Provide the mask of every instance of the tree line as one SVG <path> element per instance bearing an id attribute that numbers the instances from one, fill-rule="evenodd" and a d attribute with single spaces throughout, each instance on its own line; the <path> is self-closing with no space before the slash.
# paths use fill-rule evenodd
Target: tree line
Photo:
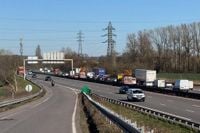
<path id="1" fill-rule="evenodd" d="M 151 30 L 144 30 L 137 33 L 132 33 L 127 36 L 127 41 L 126 48 L 121 57 L 118 57 L 118 64 L 124 64 L 123 67 L 128 68 L 139 68 L 156 69 L 157 71 L 168 72 L 200 72 L 200 22 L 198 23 L 186 24 L 182 24 L 178 26 L 174 26 L 172 25 Z"/>

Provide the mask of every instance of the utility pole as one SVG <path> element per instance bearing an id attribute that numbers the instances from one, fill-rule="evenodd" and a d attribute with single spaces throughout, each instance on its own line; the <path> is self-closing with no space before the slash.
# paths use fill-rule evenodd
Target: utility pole
<path id="1" fill-rule="evenodd" d="M 82 45 L 83 39 L 83 35 L 82 31 L 79 31 L 77 35 L 78 35 L 78 41 L 77 39 L 78 43 L 78 55 L 81 56 L 82 56 Z"/>
<path id="2" fill-rule="evenodd" d="M 22 58 L 23 55 L 23 42 L 22 44 L 23 39 L 21 37 L 20 40 L 20 50 L 19 51 Z"/>
<path id="3" fill-rule="evenodd" d="M 107 40 L 102 43 L 107 43 L 107 57 L 109 57 L 112 63 L 112 66 L 115 71 L 116 67 L 116 60 L 115 45 L 116 43 L 113 39 L 113 37 L 117 36 L 112 32 L 116 29 L 112 26 L 111 22 L 109 22 L 108 26 L 104 29 L 103 30 L 108 32 L 104 35 L 103 36 L 103 37 L 107 37 Z"/>

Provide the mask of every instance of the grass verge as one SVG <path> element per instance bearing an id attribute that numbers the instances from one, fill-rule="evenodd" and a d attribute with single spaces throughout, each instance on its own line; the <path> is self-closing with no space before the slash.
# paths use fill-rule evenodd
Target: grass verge
<path id="1" fill-rule="evenodd" d="M 40 91 L 40 87 L 38 87 L 38 86 L 34 84 L 29 81 L 22 79 L 24 78 L 18 77 L 17 76 L 18 90 L 16 94 L 15 93 L 15 98 L 25 97 L 26 96 L 31 95 Z M 6 111 L 10 109 L 15 108 L 22 105 L 35 100 L 41 98 L 39 97 L 43 97 L 46 92 L 45 91 L 44 89 L 43 92 L 39 95 L 35 97 L 25 101 L 15 104 L 7 106 L 0 108 L 0 112 Z M 11 98 L 11 92 L 10 94 L 8 86 L 2 86 L 4 87 L 0 87 L 0 100 L 3 101 L 3 100 Z M 26 92 L 25 90 L 25 86 L 29 84 L 32 85 L 33 89 L 32 92 Z"/>
<path id="2" fill-rule="evenodd" d="M 149 115 L 144 114 L 125 107 L 110 103 L 106 101 L 102 100 L 99 98 L 92 96 L 92 98 L 100 103 L 106 107 L 123 116 L 129 119 L 133 122 L 137 122 L 137 125 L 140 127 L 144 126 L 146 131 L 154 130 L 154 133 L 193 133 L 198 131 L 194 130 L 193 130 L 189 128 L 179 125 L 170 123 L 170 122 L 160 119 L 153 117 Z"/>
<path id="3" fill-rule="evenodd" d="M 118 128 L 115 124 L 111 123 L 107 120 L 106 119 L 96 108 L 95 106 L 94 106 L 81 94 L 79 101 L 80 102 L 81 110 L 81 115 L 80 126 L 82 130 L 83 133 L 87 133 L 89 132 L 94 133 L 92 132 L 99 133 L 121 133 L 121 129 Z"/>
<path id="4" fill-rule="evenodd" d="M 15 95 L 15 98 L 18 98 L 26 96 L 31 95 L 38 92 L 40 89 L 39 87 L 32 83 L 28 81 L 23 79 L 23 78 L 17 76 L 16 79 L 17 77 L 17 83 L 18 89 Z M 2 86 L 4 87 L 0 87 L 0 99 L 1 101 L 7 99 L 11 98 L 12 95 L 10 91 L 11 90 L 9 86 Z M 32 85 L 33 88 L 31 92 L 26 92 L 25 89 L 26 85 L 28 85 L 28 84 Z"/>
<path id="5" fill-rule="evenodd" d="M 159 79 L 165 79 L 171 81 L 175 81 L 177 79 L 185 79 L 192 80 L 196 83 L 200 83 L 200 74 L 198 73 L 158 73 L 157 75 Z"/>

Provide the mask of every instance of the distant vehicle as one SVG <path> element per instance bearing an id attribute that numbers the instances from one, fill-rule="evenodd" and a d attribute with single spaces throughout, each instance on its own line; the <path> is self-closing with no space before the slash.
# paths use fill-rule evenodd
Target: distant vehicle
<path id="1" fill-rule="evenodd" d="M 130 101 L 134 101 L 132 100 L 137 101 L 143 101 L 144 103 L 145 99 L 145 95 L 141 89 L 135 88 L 129 88 L 127 92 L 127 100 Z"/>
<path id="2" fill-rule="evenodd" d="M 33 74 L 32 71 L 28 71 L 28 75 L 32 75 Z"/>
<path id="3" fill-rule="evenodd" d="M 45 79 L 45 81 L 51 81 L 51 76 L 46 76 Z"/>
<path id="4" fill-rule="evenodd" d="M 25 67 L 21 66 L 17 68 L 17 74 L 23 76 L 25 74 L 26 74 L 26 70 L 24 70 L 24 68 Z M 25 71 L 25 73 L 23 72 Z"/>
<path id="5" fill-rule="evenodd" d="M 67 77 L 69 76 L 69 73 L 63 73 L 62 76 Z"/>
<path id="6" fill-rule="evenodd" d="M 51 85 L 54 86 L 55 86 L 55 81 L 53 80 L 51 80 Z"/>
<path id="7" fill-rule="evenodd" d="M 123 85 L 136 85 L 136 78 L 133 77 L 128 75 L 124 75 L 121 82 L 122 82 Z"/>
<path id="8" fill-rule="evenodd" d="M 87 72 L 87 78 L 89 79 L 93 79 L 95 74 L 94 72 Z"/>
<path id="9" fill-rule="evenodd" d="M 153 86 L 153 83 L 156 79 L 156 71 L 155 70 L 151 70 L 139 69 L 135 69 L 135 70 L 134 74 L 138 84 L 140 85 L 147 86 Z"/>
<path id="10" fill-rule="evenodd" d="M 177 80 L 176 79 L 175 84 L 173 88 L 174 91 L 186 91 L 186 92 L 192 89 L 193 89 L 193 82 L 188 80 Z"/>
<path id="11" fill-rule="evenodd" d="M 75 75 L 75 71 L 73 71 L 71 70 L 69 74 L 70 77 L 74 77 Z"/>
<path id="12" fill-rule="evenodd" d="M 111 77 L 107 77 L 106 82 L 110 84 L 115 85 L 117 84 L 117 77 L 115 76 L 109 76 Z"/>
<path id="13" fill-rule="evenodd" d="M 157 79 L 159 80 L 155 80 L 154 83 L 154 87 L 161 88 L 165 88 L 166 82 L 165 84 L 165 80 Z"/>
<path id="14" fill-rule="evenodd" d="M 34 72 L 32 75 L 32 78 L 37 78 L 37 76 Z"/>
<path id="15" fill-rule="evenodd" d="M 102 76 L 106 74 L 106 70 L 103 68 L 94 68 L 93 71 L 95 74 L 96 75 Z"/>
<path id="16" fill-rule="evenodd" d="M 119 89 L 119 94 L 126 94 L 129 88 L 128 86 L 121 86 Z"/>

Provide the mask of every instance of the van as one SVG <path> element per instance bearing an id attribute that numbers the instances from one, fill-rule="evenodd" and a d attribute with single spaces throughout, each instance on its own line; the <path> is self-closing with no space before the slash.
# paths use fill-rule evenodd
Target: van
<path id="1" fill-rule="evenodd" d="M 189 91 L 192 86 L 190 88 L 190 84 L 189 80 L 177 80 L 176 79 L 175 84 L 173 88 L 174 91 Z"/>

